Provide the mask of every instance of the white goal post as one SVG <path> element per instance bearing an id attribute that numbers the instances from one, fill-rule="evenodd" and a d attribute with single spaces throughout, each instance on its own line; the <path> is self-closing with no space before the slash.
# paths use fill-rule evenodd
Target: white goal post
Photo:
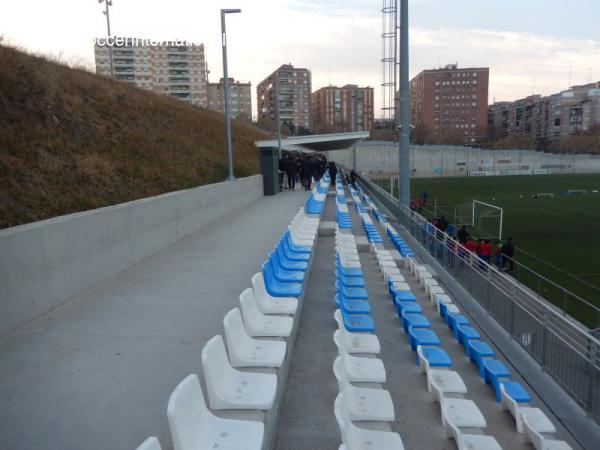
<path id="1" fill-rule="evenodd" d="M 472 222 L 471 224 L 473 228 L 478 228 L 476 221 L 476 209 L 478 205 L 497 211 L 497 215 L 499 212 L 499 218 L 498 239 L 502 241 L 503 221 L 503 208 L 491 204 L 476 200 L 472 200 Z M 486 216 L 482 216 L 481 215 L 482 219 Z M 495 217 L 493 216 L 487 216 L 490 217 Z"/>

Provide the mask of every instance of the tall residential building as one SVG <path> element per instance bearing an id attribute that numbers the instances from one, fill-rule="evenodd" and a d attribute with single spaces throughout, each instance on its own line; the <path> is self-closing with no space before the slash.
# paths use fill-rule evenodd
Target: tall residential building
<path id="1" fill-rule="evenodd" d="M 568 90 L 545 97 L 539 95 L 531 96 L 511 102 L 500 102 L 490 105 L 488 112 L 488 136 L 493 139 L 518 134 L 525 135 L 536 140 L 540 148 L 550 141 L 571 135 L 581 131 L 586 131 L 595 126 L 600 125 L 600 81 L 597 82 L 573 87 Z"/>
<path id="2" fill-rule="evenodd" d="M 346 85 L 340 88 L 333 86 L 324 87 L 312 93 L 312 104 L 313 132 L 318 133 L 346 132 L 361 131 L 370 131 L 373 125 L 374 111 L 373 99 L 374 91 L 372 87 L 359 87 L 355 85 Z"/>
<path id="3" fill-rule="evenodd" d="M 251 96 L 251 83 L 236 82 L 233 78 L 229 78 L 228 82 L 230 95 L 230 113 L 231 117 L 243 120 L 249 122 L 252 120 Z M 208 83 L 208 108 L 223 113 L 225 112 L 224 78 L 221 78 L 218 83 Z"/>
<path id="4" fill-rule="evenodd" d="M 127 82 L 141 88 L 172 96 L 202 107 L 207 107 L 207 88 L 205 54 L 203 45 L 183 44 L 179 42 L 154 42 L 148 39 L 130 38 L 120 38 L 114 38 L 112 49 L 113 71 L 115 79 Z M 110 64 L 110 54 L 106 39 L 98 38 L 95 44 L 95 51 L 96 73 L 111 77 Z"/>
<path id="5" fill-rule="evenodd" d="M 277 103 L 279 107 L 279 115 L 281 123 L 291 124 L 295 130 L 303 129 L 312 130 L 311 81 L 311 74 L 309 70 L 304 68 L 296 68 L 289 64 L 284 64 L 257 85 L 257 92 L 258 124 L 276 129 L 276 119 Z"/>
<path id="6" fill-rule="evenodd" d="M 489 68 L 459 68 L 455 63 L 438 69 L 425 70 L 412 79 L 409 86 L 410 120 L 413 126 L 424 125 L 429 132 L 439 136 L 447 132 L 463 136 L 465 143 L 472 143 L 486 134 L 487 123 Z"/>

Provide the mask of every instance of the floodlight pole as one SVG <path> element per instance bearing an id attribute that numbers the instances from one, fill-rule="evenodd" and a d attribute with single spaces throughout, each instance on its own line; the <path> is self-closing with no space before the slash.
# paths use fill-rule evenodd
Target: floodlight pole
<path id="1" fill-rule="evenodd" d="M 226 137 L 228 160 L 228 174 L 227 181 L 235 181 L 233 173 L 232 146 L 230 116 L 230 97 L 228 79 L 227 52 L 225 15 L 231 13 L 240 13 L 242 9 L 220 9 L 221 17 L 221 24 L 223 67 L 224 86 L 225 104 L 225 115 Z"/>
<path id="2" fill-rule="evenodd" d="M 97 0 L 101 3 L 104 2 L 105 6 L 105 11 L 102 13 L 106 16 L 107 28 L 107 36 L 110 37 L 111 35 L 110 22 L 109 7 L 113 5 L 113 0 Z M 108 45 L 109 49 L 109 54 L 110 72 L 111 78 L 114 78 L 113 59 L 113 52 L 112 45 Z M 111 43 L 106 43 L 109 44 Z"/>
<path id="3" fill-rule="evenodd" d="M 401 211 L 403 206 L 406 208 L 410 205 L 410 155 L 409 138 L 410 134 L 409 119 L 409 100 L 408 96 L 409 86 L 409 68 L 408 15 L 408 0 L 399 0 L 401 4 L 400 13 L 400 40 L 399 44 L 400 52 L 400 63 L 399 67 L 400 73 L 400 115 L 401 117 L 399 126 L 400 130 L 399 143 L 399 200 Z"/>

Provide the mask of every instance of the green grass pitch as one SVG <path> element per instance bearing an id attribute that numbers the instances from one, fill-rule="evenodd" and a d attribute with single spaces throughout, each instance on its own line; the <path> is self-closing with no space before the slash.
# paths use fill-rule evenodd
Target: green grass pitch
<path id="1" fill-rule="evenodd" d="M 436 198 L 440 205 L 470 204 L 475 199 L 504 208 L 504 238 L 512 236 L 515 245 L 595 285 L 600 287 L 600 194 L 591 192 L 600 189 L 600 175 L 545 175 L 411 179 L 411 193 L 414 198 L 424 189 L 429 193 L 429 209 Z M 594 316 L 590 309 L 559 292 L 549 284 L 543 283 L 539 286 L 536 278 L 520 272 L 521 281 L 562 307 L 566 306 L 569 313 L 590 326 L 600 326 L 600 318 Z M 600 292 L 517 251 L 514 255 L 516 259 L 592 303 L 600 307 Z M 534 193 L 554 193 L 554 198 L 531 198 Z M 565 195 L 566 190 L 585 189 L 586 194 Z"/>

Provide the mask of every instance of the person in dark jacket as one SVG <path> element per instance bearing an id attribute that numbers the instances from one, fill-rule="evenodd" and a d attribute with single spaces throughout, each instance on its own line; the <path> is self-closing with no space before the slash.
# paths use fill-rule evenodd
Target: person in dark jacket
<path id="1" fill-rule="evenodd" d="M 288 190 L 295 190 L 295 183 L 297 172 L 297 168 L 296 161 L 291 157 L 287 159 L 285 167 L 285 171 L 287 175 Z"/>
<path id="2" fill-rule="evenodd" d="M 356 177 L 357 175 L 354 169 L 352 169 L 350 173 L 350 182 L 352 185 L 355 190 L 356 188 Z"/>
<path id="3" fill-rule="evenodd" d="M 337 168 L 336 164 L 332 161 L 329 162 L 329 167 L 328 169 L 332 185 L 335 185 L 337 173 Z"/>
<path id="4" fill-rule="evenodd" d="M 302 183 L 305 190 L 310 190 L 314 165 L 310 157 L 305 157 L 302 163 Z"/>
<path id="5" fill-rule="evenodd" d="M 279 159 L 278 170 L 280 189 L 280 191 L 283 191 L 285 187 L 285 183 L 284 176 L 286 172 L 287 163 L 288 161 L 288 157 L 284 155 Z"/>
<path id="6" fill-rule="evenodd" d="M 466 225 L 463 225 L 457 234 L 459 243 L 463 244 L 466 243 L 470 236 L 470 235 L 466 228 Z"/>
<path id="7" fill-rule="evenodd" d="M 508 271 L 511 272 L 514 270 L 514 264 L 513 260 L 514 254 L 514 246 L 512 242 L 512 238 L 510 236 L 502 246 L 501 250 L 502 256 L 502 269 L 506 271 L 506 267 L 508 264 Z"/>

